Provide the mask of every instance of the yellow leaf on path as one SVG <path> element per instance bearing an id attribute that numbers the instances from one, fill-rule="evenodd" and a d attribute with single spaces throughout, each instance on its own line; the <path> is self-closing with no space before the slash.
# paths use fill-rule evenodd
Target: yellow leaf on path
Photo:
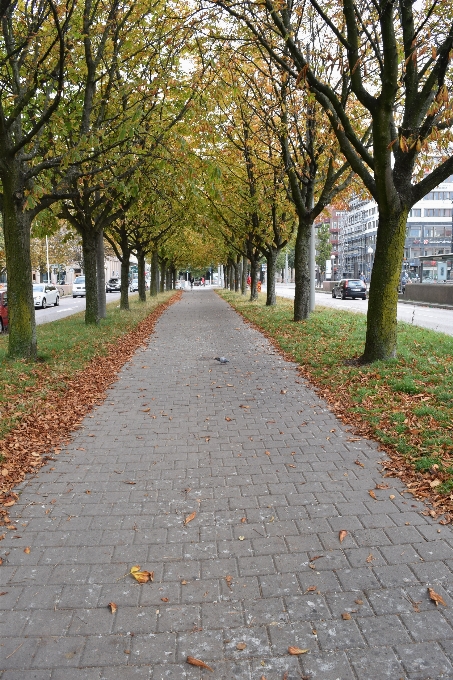
<path id="1" fill-rule="evenodd" d="M 302 649 L 297 647 L 291 646 L 289 647 L 288 648 L 288 653 L 292 655 L 298 655 L 307 653 L 310 650 L 306 649 Z"/>
<path id="2" fill-rule="evenodd" d="M 346 537 L 348 532 L 345 530 L 341 530 L 339 533 L 339 537 L 340 543 L 343 542 L 344 538 Z"/>
<path id="3" fill-rule="evenodd" d="M 131 568 L 130 572 L 133 577 L 140 583 L 152 582 L 154 579 L 154 572 L 144 571 L 140 571 L 140 566 L 136 565 Z"/>
<path id="4" fill-rule="evenodd" d="M 265 453 L 265 454 L 269 456 L 272 454 L 270 452 L 266 450 Z"/>
<path id="5" fill-rule="evenodd" d="M 31 548 L 30 547 L 26 547 L 24 550 L 24 553 L 29 554 L 30 554 L 31 550 Z"/>
<path id="6" fill-rule="evenodd" d="M 117 604 L 113 602 L 110 602 L 108 605 L 108 606 L 110 609 L 112 614 L 114 614 L 117 610 Z"/>
<path id="7" fill-rule="evenodd" d="M 240 539 L 238 540 L 242 540 L 241 541 L 245 539 L 245 538 L 246 537 L 242 536 L 237 537 Z"/>
<path id="8" fill-rule="evenodd" d="M 446 607 L 447 606 L 442 596 L 435 592 L 432 588 L 428 587 L 428 592 L 431 599 L 435 602 L 435 603 L 437 607 L 439 603 Z"/>
<path id="9" fill-rule="evenodd" d="M 377 500 L 377 498 L 375 494 L 374 490 L 369 490 L 368 492 L 371 497 L 375 500 Z"/>
<path id="10" fill-rule="evenodd" d="M 193 512 L 185 518 L 184 523 L 184 525 L 186 525 L 193 520 L 196 516 L 196 512 L 195 511 Z"/>
<path id="11" fill-rule="evenodd" d="M 190 656 L 187 656 L 186 662 L 191 665 L 192 665 L 210 670 L 212 673 L 213 669 L 203 661 Z"/>

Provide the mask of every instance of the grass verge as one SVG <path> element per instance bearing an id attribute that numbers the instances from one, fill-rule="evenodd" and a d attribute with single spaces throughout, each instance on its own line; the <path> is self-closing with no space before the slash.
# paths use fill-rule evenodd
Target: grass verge
<path id="1" fill-rule="evenodd" d="M 115 379 L 118 371 L 140 345 L 144 344 L 152 331 L 156 320 L 168 305 L 180 298 L 180 293 L 172 291 L 142 303 L 136 298 L 130 299 L 130 311 L 121 311 L 117 302 L 107 305 L 107 317 L 97 326 L 85 326 L 84 312 L 37 327 L 39 360 L 35 362 L 7 359 L 7 336 L 0 336 L 0 502 L 12 504 L 14 500 L 5 494 L 29 472 L 36 469 L 49 459 L 51 447 L 59 453 L 58 447 L 82 419 L 90 408 L 104 398 L 106 389 Z"/>
<path id="2" fill-rule="evenodd" d="M 377 440 L 392 460 L 383 463 L 388 474 L 400 477 L 415 496 L 432 502 L 431 517 L 443 516 L 442 523 L 453 522 L 453 337 L 404 323 L 398 323 L 398 358 L 365 366 L 349 361 L 359 357 L 364 347 L 366 327 L 365 315 L 328 308 L 318 307 L 308 320 L 296 323 L 292 321 L 293 301 L 279 298 L 276 307 L 266 307 L 263 294 L 255 304 L 238 294 L 221 290 L 220 295 L 269 338 L 277 348 L 300 365 L 301 373 L 307 378 L 340 418 L 361 434 Z"/>

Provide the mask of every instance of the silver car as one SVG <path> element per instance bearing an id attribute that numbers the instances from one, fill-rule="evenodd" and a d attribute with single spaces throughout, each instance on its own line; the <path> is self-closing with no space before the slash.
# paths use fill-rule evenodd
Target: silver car
<path id="1" fill-rule="evenodd" d="M 55 286 L 51 284 L 42 283 L 40 284 L 33 284 L 33 291 L 34 307 L 40 307 L 44 309 L 49 305 L 59 306 L 60 296 L 58 290 Z"/>
<path id="2" fill-rule="evenodd" d="M 74 280 L 72 288 L 72 294 L 73 298 L 80 296 L 81 297 L 86 297 L 85 280 L 85 276 L 77 276 Z"/>

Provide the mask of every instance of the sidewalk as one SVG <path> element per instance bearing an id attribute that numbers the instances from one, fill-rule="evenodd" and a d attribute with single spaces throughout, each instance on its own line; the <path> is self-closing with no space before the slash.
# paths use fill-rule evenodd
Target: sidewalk
<path id="1" fill-rule="evenodd" d="M 374 443 L 353 436 L 301 380 L 294 364 L 284 361 L 260 334 L 246 325 L 213 291 L 195 289 L 166 311 L 149 342 L 122 371 L 103 404 L 87 417 L 67 448 L 22 486 L 22 495 L 10 514 L 14 527 L 0 543 L 0 680 L 250 680 L 384 680 L 435 680 L 453 678 L 453 531 L 431 521 L 398 481 L 380 476 L 378 461 L 383 457 Z M 128 572 L 135 565 L 154 573 L 154 582 L 139 584 Z M 187 655 L 203 660 L 214 672 L 186 664 Z M 446 601 L 437 607 L 429 596 L 428 585 Z M 288 646 L 309 651 L 299 655 L 288 654 Z M 228 364 L 216 363 L 215 356 L 228 356 Z M 341 543 L 339 531 L 348 532 Z M 109 602 L 118 606 L 112 615 Z"/>

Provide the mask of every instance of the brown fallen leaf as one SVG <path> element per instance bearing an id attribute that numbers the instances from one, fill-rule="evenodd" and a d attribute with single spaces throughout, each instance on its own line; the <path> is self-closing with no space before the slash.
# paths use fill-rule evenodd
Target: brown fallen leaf
<path id="1" fill-rule="evenodd" d="M 447 606 L 442 596 L 435 592 L 432 588 L 428 587 L 428 592 L 431 600 L 435 602 L 436 606 L 437 607 L 439 603 L 446 607 L 448 607 Z"/>
<path id="2" fill-rule="evenodd" d="M 260 680 L 267 680 L 265 676 L 263 674 L 260 678 Z"/>
<path id="3" fill-rule="evenodd" d="M 29 554 L 30 554 L 31 550 L 31 548 L 30 547 L 26 547 L 24 550 L 24 553 Z"/>
<path id="4" fill-rule="evenodd" d="M 150 407 L 149 407 L 145 409 L 141 409 L 143 410 L 141 411 L 146 413 L 150 411 Z"/>
<path id="5" fill-rule="evenodd" d="M 0 591 L 0 596 L 6 595 L 8 592 L 9 591 L 2 591 L 1 593 Z"/>
<path id="6" fill-rule="evenodd" d="M 182 580 L 181 583 L 182 585 L 186 585 L 189 583 L 185 580 Z"/>
<path id="7" fill-rule="evenodd" d="M 236 648 L 241 651 L 245 649 L 247 646 L 245 642 L 239 642 L 238 644 L 237 642 Z"/>
<path id="8" fill-rule="evenodd" d="M 291 655 L 299 655 L 307 653 L 310 650 L 306 649 L 302 649 L 297 647 L 291 646 L 289 647 L 288 648 L 288 653 Z"/>
<path id="9" fill-rule="evenodd" d="M 185 518 L 184 523 L 184 525 L 186 525 L 193 520 L 196 516 L 196 512 L 195 511 L 193 512 Z"/>
<path id="10" fill-rule="evenodd" d="M 355 603 L 359 605 L 363 605 L 363 600 L 362 600 L 358 598 L 358 599 L 355 600 Z"/>
<path id="11" fill-rule="evenodd" d="M 342 543 L 344 539 L 347 535 L 349 533 L 345 530 L 341 530 L 339 533 L 339 537 L 340 543 Z"/>
<path id="12" fill-rule="evenodd" d="M 170 601 L 168 600 L 170 599 L 166 597 L 162 597 L 161 600 L 161 601 L 166 602 Z"/>
<path id="13" fill-rule="evenodd" d="M 265 453 L 265 454 L 269 456 L 272 454 L 270 452 L 266 450 Z"/>
<path id="14" fill-rule="evenodd" d="M 370 563 L 375 559 L 373 555 L 370 553 L 368 557 L 366 558 L 366 562 L 369 563 Z"/>
<path id="15" fill-rule="evenodd" d="M 377 500 L 377 498 L 375 494 L 374 490 L 369 490 L 368 492 L 371 497 L 375 500 Z"/>
<path id="16" fill-rule="evenodd" d="M 241 519 L 241 523 L 245 523 L 247 522 L 247 518 L 246 517 L 242 517 Z"/>
<path id="17" fill-rule="evenodd" d="M 117 604 L 113 602 L 110 602 L 108 605 L 108 606 L 110 609 L 112 614 L 116 613 L 117 609 Z"/>
<path id="18" fill-rule="evenodd" d="M 231 422 L 232 419 L 229 417 L 225 417 L 225 419 L 227 422 Z"/>
<path id="19" fill-rule="evenodd" d="M 296 465 L 292 464 L 288 464 L 288 467 L 292 468 L 296 468 Z"/>
<path id="20" fill-rule="evenodd" d="M 360 467 L 364 468 L 364 464 L 358 460 L 354 461 L 356 465 L 360 466 Z"/>
<path id="21" fill-rule="evenodd" d="M 227 575 L 225 578 L 225 580 L 230 590 L 232 586 L 233 577 L 231 575 Z"/>
<path id="22" fill-rule="evenodd" d="M 282 394 L 286 394 L 287 392 L 287 390 L 281 390 L 280 394 L 281 393 Z"/>
<path id="23" fill-rule="evenodd" d="M 316 569 L 316 565 L 314 563 L 310 562 L 308 566 L 312 569 L 314 570 Z"/>
<path id="24" fill-rule="evenodd" d="M 212 673 L 213 669 L 203 661 L 190 656 L 187 656 L 186 662 L 191 665 L 192 665 L 210 670 Z"/>
<path id="25" fill-rule="evenodd" d="M 347 612 L 343 612 L 345 613 L 341 613 L 343 614 L 341 615 L 343 620 L 349 620 L 351 619 L 351 615 Z"/>
<path id="26" fill-rule="evenodd" d="M 145 571 L 140 571 L 140 566 L 136 565 L 131 568 L 130 573 L 139 583 L 153 582 L 154 578 L 154 572 Z"/>
<path id="27" fill-rule="evenodd" d="M 376 489 L 388 489 L 389 487 L 389 485 L 387 484 L 376 484 Z"/>
<path id="28" fill-rule="evenodd" d="M 245 409 L 249 409 L 251 407 L 248 405 L 241 404 L 240 407 L 241 408 Z"/>
<path id="29" fill-rule="evenodd" d="M 312 592 L 317 590 L 317 586 L 316 586 L 312 585 L 314 586 L 309 586 L 306 590 L 305 592 Z"/>

